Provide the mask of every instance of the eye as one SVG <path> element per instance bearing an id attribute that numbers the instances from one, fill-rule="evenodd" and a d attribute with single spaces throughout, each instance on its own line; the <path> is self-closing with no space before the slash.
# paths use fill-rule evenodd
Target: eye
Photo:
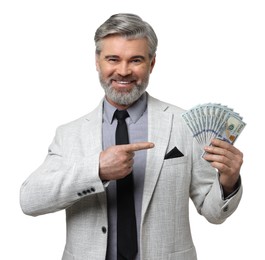
<path id="1" fill-rule="evenodd" d="M 115 56 L 109 56 L 105 57 L 105 59 L 108 63 L 113 64 L 119 62 L 119 58 Z"/>
<path id="2" fill-rule="evenodd" d="M 142 62 L 143 61 L 139 58 L 138 58 L 131 60 L 131 64 L 132 63 L 138 64 Z"/>
<path id="3" fill-rule="evenodd" d="M 117 63 L 118 61 L 118 59 L 116 58 L 109 58 L 106 60 L 110 63 Z"/>

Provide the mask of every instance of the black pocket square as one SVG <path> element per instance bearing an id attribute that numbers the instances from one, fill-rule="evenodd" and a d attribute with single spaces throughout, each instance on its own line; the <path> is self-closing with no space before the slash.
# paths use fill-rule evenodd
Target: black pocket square
<path id="1" fill-rule="evenodd" d="M 171 159 L 180 157 L 184 156 L 182 152 L 177 149 L 177 147 L 175 147 L 167 153 L 164 158 L 165 159 Z"/>

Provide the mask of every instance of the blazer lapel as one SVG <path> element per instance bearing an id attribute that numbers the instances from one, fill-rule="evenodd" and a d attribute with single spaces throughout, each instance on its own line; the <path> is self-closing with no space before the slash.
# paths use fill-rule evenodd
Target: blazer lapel
<path id="1" fill-rule="evenodd" d="M 85 140 L 88 151 L 90 152 L 92 151 L 93 153 L 102 151 L 102 112 L 103 106 L 102 101 L 101 101 L 97 108 L 86 116 L 85 119 L 85 123 L 83 131 L 83 140 Z"/>
<path id="2" fill-rule="evenodd" d="M 149 96 L 148 97 L 148 141 L 152 142 L 156 145 L 153 149 L 148 150 L 147 155 L 147 161 L 145 175 L 145 180 L 143 197 L 142 208 L 142 220 L 143 220 L 157 182 L 163 164 L 164 158 L 165 153 L 167 148 L 170 136 L 172 126 L 172 122 L 173 114 L 166 111 L 169 106 Z"/>

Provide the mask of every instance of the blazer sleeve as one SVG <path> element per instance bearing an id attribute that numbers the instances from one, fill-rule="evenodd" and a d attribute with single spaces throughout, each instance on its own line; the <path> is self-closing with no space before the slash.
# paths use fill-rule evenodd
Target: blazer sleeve
<path id="1" fill-rule="evenodd" d="M 223 222 L 235 211 L 238 206 L 242 196 L 242 187 L 241 183 L 236 192 L 230 196 L 224 198 L 221 185 L 219 181 L 219 175 L 217 171 L 210 165 L 210 163 L 201 158 L 201 151 L 199 152 L 195 147 L 194 153 L 192 175 L 191 187 L 190 191 L 190 195 L 196 207 L 198 212 L 206 218 L 210 223 L 219 224 Z"/>
<path id="2" fill-rule="evenodd" d="M 69 147 L 69 144 L 64 145 L 64 139 L 69 139 L 62 137 L 66 134 L 62 134 L 62 128 L 59 127 L 56 132 L 55 138 L 49 148 L 48 154 L 42 165 L 30 175 L 22 185 L 20 191 L 20 203 L 22 210 L 25 214 L 35 216 L 53 212 L 64 209 L 86 196 L 92 196 L 96 193 L 104 192 L 104 187 L 99 177 L 99 153 L 92 150 L 90 154 L 84 158 L 81 156 L 68 156 L 69 152 L 64 152 L 64 146 Z"/>

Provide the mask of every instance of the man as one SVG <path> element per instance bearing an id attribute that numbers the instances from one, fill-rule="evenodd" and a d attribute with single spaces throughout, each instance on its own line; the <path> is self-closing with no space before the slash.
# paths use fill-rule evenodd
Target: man
<path id="1" fill-rule="evenodd" d="M 35 216 L 66 209 L 67 239 L 62 260 L 89 260 L 120 259 L 163 260 L 161 259 L 192 260 L 197 259 L 191 235 L 189 221 L 189 198 L 191 198 L 197 209 L 209 222 L 219 224 L 232 214 L 238 206 L 242 193 L 239 173 L 243 160 L 243 155 L 238 149 L 224 141 L 214 139 L 211 146 L 205 147 L 206 154 L 201 158 L 202 151 L 193 139 L 181 117 L 184 110 L 151 97 L 146 91 L 150 75 L 155 65 L 157 38 L 151 26 L 134 14 L 118 14 L 112 16 L 98 28 L 95 35 L 96 51 L 96 66 L 101 84 L 105 92 L 105 97 L 95 110 L 83 117 L 58 128 L 44 163 L 24 182 L 21 188 L 21 207 L 25 214 Z M 134 191 L 133 198 L 133 211 L 126 220 L 136 217 L 135 224 L 128 232 L 127 228 L 120 228 L 120 211 L 129 209 L 129 202 L 119 192 L 120 183 L 129 178 L 132 182 Z M 115 132 L 121 121 L 116 115 L 116 110 L 128 112 L 124 127 L 115 138 Z M 127 125 L 130 145 L 126 141 L 121 144 L 117 141 L 125 131 Z M 119 204 L 123 198 L 127 206 L 120 207 Z M 131 256 L 126 257 L 122 250 L 130 251 Z M 136 242 L 132 241 L 135 232 Z M 125 188 L 126 192 L 132 188 Z"/>

